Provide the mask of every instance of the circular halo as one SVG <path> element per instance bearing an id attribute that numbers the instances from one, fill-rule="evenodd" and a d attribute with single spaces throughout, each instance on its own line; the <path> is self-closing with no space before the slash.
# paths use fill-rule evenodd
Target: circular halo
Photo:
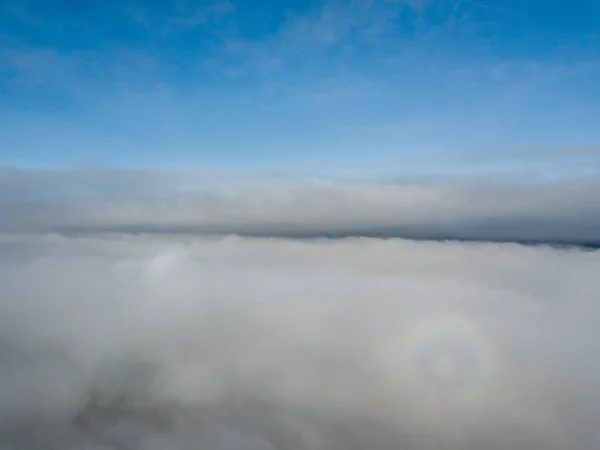
<path id="1" fill-rule="evenodd" d="M 473 320 L 458 313 L 443 313 L 424 314 L 402 324 L 399 331 L 386 335 L 377 352 L 377 356 L 387 379 L 397 387 L 407 389 L 411 396 L 424 400 L 429 399 L 438 403 L 462 401 L 476 401 L 497 378 L 500 361 L 499 353 L 482 326 Z"/>

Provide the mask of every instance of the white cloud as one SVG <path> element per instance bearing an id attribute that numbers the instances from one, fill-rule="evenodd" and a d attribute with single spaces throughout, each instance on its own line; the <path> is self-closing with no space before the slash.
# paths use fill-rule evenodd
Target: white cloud
<path id="1" fill-rule="evenodd" d="M 453 449 L 596 449 L 600 439 L 594 419 L 600 412 L 600 368 L 594 358 L 600 307 L 594 300 L 599 287 L 600 253 L 503 244 L 420 243 L 400 240 L 352 239 L 332 241 L 257 240 L 238 238 L 181 240 L 175 236 L 160 238 L 117 236 L 109 239 L 12 236 L 0 240 L 0 447 L 24 450 L 97 448 L 248 449 L 428 448 Z"/>
<path id="2" fill-rule="evenodd" d="M 215 176 L 180 172 L 90 171 L 6 171 L 0 174 L 2 189 L 0 196 L 0 231 L 12 233 L 31 232 L 150 232 L 310 237 L 355 235 L 496 240 L 526 240 L 580 243 L 600 241 L 598 228 L 600 187 L 597 177 L 560 178 L 547 181 L 528 178 L 519 180 L 506 175 L 491 177 L 419 179 L 393 181 L 371 180 L 311 180 L 261 177 L 245 178 L 223 175 L 222 182 L 215 182 Z"/>

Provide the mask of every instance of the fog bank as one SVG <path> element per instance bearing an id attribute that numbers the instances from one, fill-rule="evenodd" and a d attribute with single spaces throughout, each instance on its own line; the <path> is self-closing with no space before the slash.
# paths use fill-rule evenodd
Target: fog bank
<path id="1" fill-rule="evenodd" d="M 0 242 L 0 449 L 100 449 L 390 449 L 597 449 L 600 441 L 597 418 L 600 413 L 600 367 L 597 362 L 598 344 L 600 253 L 505 244 L 415 242 L 402 240 L 355 239 L 304 241 L 273 239 L 223 238 L 135 237 L 124 235 L 79 238 L 4 235 Z"/>

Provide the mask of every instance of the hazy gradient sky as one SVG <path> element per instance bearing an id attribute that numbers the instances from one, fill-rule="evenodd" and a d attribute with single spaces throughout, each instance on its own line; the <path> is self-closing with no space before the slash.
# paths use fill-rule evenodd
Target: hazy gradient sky
<path id="1" fill-rule="evenodd" d="M 438 171 L 509 170 L 526 168 L 547 171 L 598 170 L 600 135 L 596 129 L 600 108 L 600 33 L 600 3 L 594 0 L 480 0 L 222 1 L 139 1 L 0 0 L 0 166 L 67 167 L 90 165 L 141 167 L 260 169 L 290 168 L 311 170 Z"/>

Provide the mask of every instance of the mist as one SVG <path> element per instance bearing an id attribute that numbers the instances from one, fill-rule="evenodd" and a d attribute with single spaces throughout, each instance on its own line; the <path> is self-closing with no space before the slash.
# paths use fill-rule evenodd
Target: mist
<path id="1" fill-rule="evenodd" d="M 600 367 L 597 361 L 600 311 L 598 300 L 600 252 L 513 244 L 409 241 L 356 238 L 306 241 L 290 239 L 219 238 L 117 234 L 76 237 L 9 234 L 0 239 L 0 448 L 10 450 L 67 449 L 211 449 L 474 449 L 597 449 L 600 442 Z"/>

